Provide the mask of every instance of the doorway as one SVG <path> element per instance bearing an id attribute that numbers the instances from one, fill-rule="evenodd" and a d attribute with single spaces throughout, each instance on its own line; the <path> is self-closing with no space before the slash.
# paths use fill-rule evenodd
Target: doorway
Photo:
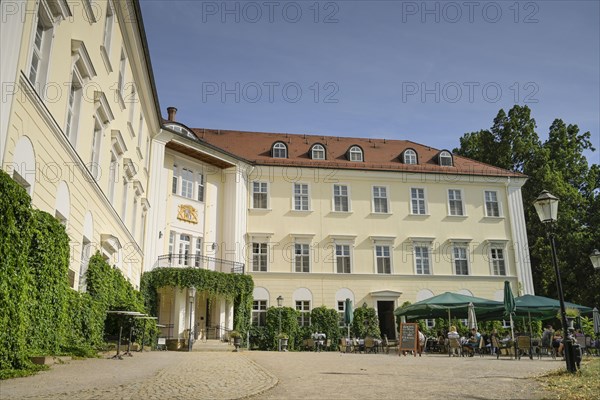
<path id="1" fill-rule="evenodd" d="M 394 309 L 394 301 L 377 301 L 377 306 L 379 322 L 380 331 L 382 335 L 387 335 L 388 339 L 392 340 L 396 340 L 396 327 L 394 315 L 393 313 Z"/>

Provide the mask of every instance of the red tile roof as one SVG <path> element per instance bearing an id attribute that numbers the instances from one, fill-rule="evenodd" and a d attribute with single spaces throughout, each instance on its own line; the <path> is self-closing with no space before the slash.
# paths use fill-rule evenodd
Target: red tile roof
<path id="1" fill-rule="evenodd" d="M 254 164 L 264 165 L 365 170 L 379 170 L 449 174 L 496 176 L 525 177 L 523 174 L 496 167 L 453 154 L 453 166 L 439 166 L 438 161 L 439 149 L 404 140 L 394 140 L 295 134 L 237 131 L 196 128 L 192 130 L 200 140 Z M 288 148 L 288 159 L 272 158 L 271 151 L 273 144 L 279 141 L 283 142 Z M 359 145 L 364 151 L 364 162 L 349 161 L 346 154 L 352 145 Z M 401 154 L 408 148 L 414 149 L 418 156 L 418 165 L 403 164 Z M 311 147 L 315 144 L 322 144 L 326 150 L 326 160 L 312 160 L 310 154 Z"/>

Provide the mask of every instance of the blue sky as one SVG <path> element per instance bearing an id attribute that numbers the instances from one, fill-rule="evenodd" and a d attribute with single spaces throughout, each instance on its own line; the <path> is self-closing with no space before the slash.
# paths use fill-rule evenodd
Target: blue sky
<path id="1" fill-rule="evenodd" d="M 579 125 L 581 131 L 590 131 L 595 148 L 600 149 L 600 2 L 596 1 L 444 1 L 436 2 L 384 1 L 229 1 L 154 1 L 141 2 L 161 108 L 178 107 L 178 120 L 192 127 L 317 134 L 411 140 L 438 148 L 454 149 L 463 133 L 489 128 L 499 108 L 510 109 L 515 103 L 529 106 L 536 120 L 540 137 L 545 139 L 550 124 L 556 118 Z M 599 150 L 585 153 L 591 163 L 600 163 Z"/>

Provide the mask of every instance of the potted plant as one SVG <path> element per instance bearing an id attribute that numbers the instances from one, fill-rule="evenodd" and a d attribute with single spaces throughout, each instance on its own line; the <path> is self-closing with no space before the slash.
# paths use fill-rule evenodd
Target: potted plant
<path id="1" fill-rule="evenodd" d="M 565 310 L 566 318 L 570 329 L 574 329 L 573 324 L 574 320 L 581 314 L 577 308 L 567 307 Z"/>
<path id="2" fill-rule="evenodd" d="M 233 338 L 233 343 L 235 347 L 235 352 L 239 351 L 239 347 L 241 346 L 241 340 L 242 338 L 240 332 L 239 332 L 235 330 L 231 331 L 229 335 L 232 340 Z"/>
<path id="3" fill-rule="evenodd" d="M 288 343 L 289 336 L 285 333 L 279 333 L 276 337 L 276 338 L 278 341 L 279 347 L 279 351 L 287 351 Z"/>

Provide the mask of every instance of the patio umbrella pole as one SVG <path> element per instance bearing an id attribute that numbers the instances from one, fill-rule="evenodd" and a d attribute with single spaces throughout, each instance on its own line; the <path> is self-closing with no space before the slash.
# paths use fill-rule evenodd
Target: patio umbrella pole
<path id="1" fill-rule="evenodd" d="M 514 332 L 513 323 L 512 314 L 511 312 L 510 317 L 511 334 L 511 337 L 514 342 Z"/>

